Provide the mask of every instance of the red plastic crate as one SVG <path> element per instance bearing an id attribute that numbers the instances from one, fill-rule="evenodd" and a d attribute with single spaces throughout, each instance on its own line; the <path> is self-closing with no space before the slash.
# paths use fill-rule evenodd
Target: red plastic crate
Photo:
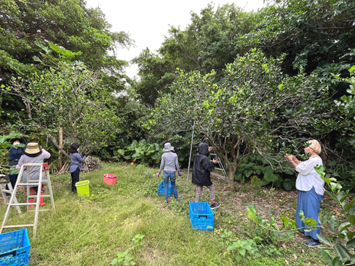
<path id="1" fill-rule="evenodd" d="M 114 185 L 116 182 L 117 176 L 112 174 L 104 174 L 103 177 L 103 182 L 106 184 L 110 185 Z"/>

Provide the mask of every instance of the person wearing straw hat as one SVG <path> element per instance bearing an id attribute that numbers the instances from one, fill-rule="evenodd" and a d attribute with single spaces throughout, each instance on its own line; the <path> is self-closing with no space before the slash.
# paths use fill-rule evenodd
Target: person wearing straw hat
<path id="1" fill-rule="evenodd" d="M 72 183 L 72 193 L 77 193 L 77 189 L 75 185 L 78 181 L 79 183 L 79 177 L 81 169 L 81 163 L 85 161 L 86 157 L 85 154 L 82 158 L 78 152 L 79 150 L 79 146 L 77 143 L 73 143 L 70 148 L 71 158 L 71 165 L 69 171 L 71 173 Z"/>
<path id="2" fill-rule="evenodd" d="M 51 155 L 36 142 L 29 142 L 26 146 L 24 152 L 24 153 L 19 160 L 19 161 L 16 167 L 17 169 L 21 169 L 22 164 L 31 163 L 43 163 L 45 159 L 49 159 Z M 39 180 L 40 172 L 40 166 L 36 167 L 31 167 L 30 170 L 30 180 Z M 30 186 L 30 195 L 36 195 L 38 190 L 38 186 Z M 27 184 L 27 169 L 23 174 L 23 182 Z M 41 197 L 40 200 L 40 206 L 43 206 L 47 204 L 43 202 L 43 197 Z M 43 195 L 44 191 L 44 186 L 42 183 L 41 190 L 41 195 Z M 34 202 L 34 199 L 29 199 L 30 203 Z M 43 178 L 45 181 L 45 175 L 43 172 Z"/>
<path id="3" fill-rule="evenodd" d="M 159 177 L 164 167 L 164 169 L 163 176 L 164 180 L 165 200 L 167 204 L 169 203 L 168 196 L 169 182 L 169 178 L 171 179 L 170 180 L 174 195 L 175 198 L 178 202 L 178 195 L 176 185 L 175 183 L 176 179 L 176 170 L 178 171 L 178 175 L 181 176 L 181 174 L 179 168 L 178 158 L 177 154 L 172 151 L 174 151 L 174 147 L 169 143 L 165 143 L 163 151 L 165 152 L 162 156 L 160 168 L 159 174 L 158 172 L 157 176 Z"/>

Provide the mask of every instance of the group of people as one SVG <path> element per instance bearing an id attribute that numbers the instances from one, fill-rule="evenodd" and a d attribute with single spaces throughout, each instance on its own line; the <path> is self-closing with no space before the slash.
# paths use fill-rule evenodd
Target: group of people
<path id="1" fill-rule="evenodd" d="M 209 154 L 213 147 L 209 147 L 207 143 L 200 143 L 198 147 L 198 152 L 195 157 L 194 162 L 193 168 L 192 183 L 196 185 L 196 193 L 195 202 L 199 202 L 203 191 L 203 186 L 207 187 L 210 191 L 210 205 L 211 209 L 219 208 L 221 203 L 215 202 L 215 187 L 211 180 L 210 173 L 214 170 L 217 165 L 217 160 L 213 158 L 213 164 L 210 163 Z M 170 180 L 175 199 L 178 201 L 178 195 L 176 185 L 176 171 L 178 171 L 178 175 L 181 176 L 179 168 L 178 156 L 174 151 L 174 147 L 169 143 L 165 143 L 163 151 L 165 152 L 162 156 L 161 161 L 160 170 L 157 176 L 159 177 L 163 169 L 164 188 L 165 196 L 165 200 L 168 205 L 169 201 L 168 198 L 168 194 L 169 180 Z"/>
<path id="2" fill-rule="evenodd" d="M 298 202 L 296 214 L 296 222 L 300 231 L 311 238 L 304 244 L 310 247 L 315 247 L 321 245 L 318 236 L 320 233 L 320 223 L 318 217 L 320 209 L 320 205 L 324 194 L 324 182 L 320 176 L 313 167 L 323 164 L 320 156 L 321 150 L 321 146 L 317 140 L 311 140 L 306 143 L 304 153 L 310 155 L 308 160 L 302 162 L 293 155 L 286 155 L 285 159 L 290 162 L 298 174 L 296 181 L 296 188 L 298 191 Z M 210 192 L 210 207 L 213 209 L 220 207 L 220 203 L 215 202 L 215 187 L 211 180 L 210 173 L 214 170 L 217 165 L 216 158 L 210 161 L 209 154 L 212 149 L 207 143 L 200 143 L 198 147 L 198 152 L 194 158 L 192 179 L 192 183 L 196 185 L 196 191 L 195 202 L 199 202 L 203 191 L 203 187 L 207 187 Z M 50 158 L 50 153 L 45 150 L 36 142 L 29 142 L 24 149 L 17 145 L 21 143 L 19 139 L 14 139 L 12 147 L 9 152 L 10 156 L 9 163 L 9 167 L 15 166 L 19 170 L 24 163 L 43 163 L 45 159 Z M 168 194 L 169 182 L 170 180 L 173 191 L 174 197 L 179 202 L 176 184 L 176 170 L 181 177 L 179 166 L 178 156 L 174 151 L 174 147 L 169 143 L 165 143 L 161 160 L 160 170 L 158 174 L 158 178 L 163 170 L 165 201 L 169 204 Z M 79 181 L 79 177 L 81 169 L 81 164 L 88 157 L 79 155 L 79 144 L 73 143 L 70 148 L 71 158 L 71 165 L 69 171 L 71 174 L 72 182 L 71 191 L 76 194 L 76 188 L 75 184 Z M 301 210 L 306 218 L 312 218 L 317 221 L 316 229 L 309 231 L 303 220 L 298 216 Z M 31 180 L 38 180 L 40 173 L 40 167 L 31 167 L 30 174 Z M 44 184 L 41 187 L 35 186 L 30 187 L 30 195 L 36 195 L 39 189 L 44 193 Z M 17 174 L 13 174 L 8 176 L 14 189 L 17 179 Z M 27 173 L 24 171 L 23 181 L 27 183 Z M 39 205 L 45 205 L 43 198 Z"/>
<path id="3" fill-rule="evenodd" d="M 50 158 L 50 153 L 41 147 L 38 142 L 30 142 L 26 144 L 25 148 L 17 146 L 21 143 L 21 139 L 12 139 L 12 146 L 9 151 L 9 168 L 16 167 L 19 171 L 22 165 L 28 163 L 44 163 L 44 160 Z M 70 148 L 71 158 L 71 165 L 69 171 L 71 174 L 72 182 L 71 189 L 73 193 L 77 192 L 75 184 L 79 181 L 79 177 L 81 169 L 81 163 L 84 162 L 87 156 L 82 156 L 78 153 L 79 151 L 79 146 L 77 143 L 73 143 Z M 30 180 L 39 180 L 40 174 L 40 167 L 30 167 Z M 43 183 L 40 188 L 37 186 L 30 186 L 30 195 L 35 195 L 38 193 L 38 189 L 41 189 L 42 196 L 45 188 Z M 13 189 L 16 184 L 18 178 L 18 174 L 9 174 L 9 179 Z M 23 182 L 27 183 L 27 169 L 23 173 Z M 46 205 L 42 198 L 40 198 L 40 206 Z M 30 203 L 34 201 L 34 198 L 29 200 Z M 43 175 L 43 179 L 45 180 L 45 175 Z"/>
<path id="4" fill-rule="evenodd" d="M 303 243 L 309 247 L 316 247 L 322 244 L 319 242 L 320 226 L 319 217 L 320 206 L 324 193 L 324 182 L 320 176 L 313 168 L 318 165 L 323 165 L 320 155 L 321 151 L 321 144 L 316 140 L 311 140 L 306 143 L 304 150 L 305 154 L 310 155 L 309 159 L 303 162 L 299 160 L 293 155 L 286 155 L 285 159 L 290 162 L 298 174 L 296 181 L 296 188 L 298 191 L 298 203 L 296 213 L 296 223 L 300 231 L 305 235 L 311 237 Z M 203 191 L 203 187 L 207 187 L 210 191 L 210 205 L 211 209 L 220 207 L 220 203 L 215 202 L 215 187 L 211 180 L 210 173 L 214 170 L 217 163 L 216 158 L 211 162 L 209 158 L 209 154 L 212 149 L 207 143 L 200 143 L 198 147 L 198 152 L 195 157 L 193 166 L 192 183 L 196 185 L 196 193 L 195 202 L 199 202 Z M 181 177 L 177 155 L 174 151 L 174 147 L 169 143 L 165 143 L 163 151 L 165 152 L 162 156 L 160 170 L 157 176 L 159 177 L 163 169 L 163 174 L 165 193 L 165 200 L 167 204 L 169 203 L 168 196 L 169 178 L 175 198 L 178 202 L 178 194 L 176 186 L 176 170 Z M 300 217 L 300 211 L 303 211 L 305 218 L 312 218 L 318 222 L 314 230 L 310 231 L 308 227 Z"/>

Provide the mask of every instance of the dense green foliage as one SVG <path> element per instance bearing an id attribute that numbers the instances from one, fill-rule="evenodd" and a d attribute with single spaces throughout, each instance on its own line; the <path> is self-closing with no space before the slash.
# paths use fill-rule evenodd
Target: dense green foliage
<path id="1" fill-rule="evenodd" d="M 355 62 L 354 52 L 355 6 L 353 1 L 301 1 L 286 0 L 282 1 L 269 1 L 267 7 L 255 12 L 248 13 L 233 5 L 226 5 L 216 8 L 210 4 L 198 14 L 192 13 L 191 22 L 184 30 L 172 26 L 166 39 L 156 55 L 147 51 L 134 60 L 139 64 L 141 80 L 134 86 L 141 92 L 143 101 L 151 105 L 155 102 L 156 113 L 150 117 L 151 122 L 147 124 L 148 129 L 156 134 L 158 128 L 168 136 L 191 132 L 193 122 L 198 116 L 200 120 L 195 134 L 207 138 L 211 145 L 225 146 L 219 155 L 226 158 L 225 163 L 229 170 L 235 171 L 240 165 L 245 154 L 258 153 L 268 161 L 272 168 L 280 174 L 285 170 L 280 159 L 273 156 L 283 151 L 301 154 L 304 140 L 312 138 L 319 139 L 323 146 L 325 164 L 333 174 L 337 176 L 351 187 L 350 182 L 354 175 L 351 170 L 354 166 L 352 159 L 354 155 L 353 142 L 354 114 L 351 107 L 352 97 L 348 85 L 350 76 L 348 71 Z M 266 59 L 243 63 L 237 63 L 243 58 L 248 58 L 247 54 L 255 47 Z M 227 132 L 237 131 L 242 144 L 238 144 L 238 138 L 225 142 Z M 276 101 L 283 92 L 285 97 L 282 105 L 274 109 L 272 101 Z M 285 95 L 288 90 L 294 90 L 294 98 Z M 260 89 L 261 93 L 258 97 L 255 93 L 255 88 Z M 236 93 L 237 102 L 232 97 L 232 93 Z M 277 175 L 273 175 L 272 182 L 276 182 Z M 218 136 L 224 136 L 217 143 Z M 249 136 L 252 142 L 245 140 Z"/>
<path id="2" fill-rule="evenodd" d="M 329 118 L 332 111 L 322 92 L 315 93 L 319 87 L 317 76 L 306 77 L 303 73 L 293 77 L 282 75 L 280 67 L 282 59 L 265 58 L 262 52 L 254 50 L 242 57 L 237 57 L 234 63 L 227 65 L 223 78 L 219 83 L 214 82 L 215 72 L 203 76 L 198 72 L 187 74 L 181 72 L 180 77 L 173 84 L 172 93 L 158 99 L 154 119 L 149 121 L 148 126 L 157 126 L 171 134 L 191 128 L 191 121 L 195 121 L 197 131 L 203 134 L 213 146 L 229 170 L 230 181 L 234 181 L 234 174 L 245 158 L 255 152 L 278 163 L 281 168 L 285 166 L 282 162 L 282 152 L 278 155 L 274 156 L 275 145 L 280 151 L 289 152 L 289 146 L 298 144 L 293 139 L 302 139 L 302 132 L 306 131 L 315 137 L 328 132 L 336 125 L 336 121 Z M 276 177 L 268 181 L 277 181 Z"/>
<path id="3" fill-rule="evenodd" d="M 317 138 L 323 146 L 325 164 L 334 175 L 350 188 L 355 186 L 349 180 L 353 178 L 354 111 L 351 85 L 353 78 L 348 71 L 354 63 L 354 30 L 355 4 L 351 1 L 336 0 L 304 1 L 287 0 L 267 2 L 267 6 L 255 12 L 246 12 L 232 3 L 217 7 L 210 3 L 198 13 L 191 13 L 191 23 L 183 30 L 172 25 L 166 38 L 156 54 L 147 49 L 131 62 L 138 64 L 140 79 L 133 81 L 127 86 L 123 70 L 126 63 L 116 58 L 114 53 L 119 46 L 128 46 L 133 43 L 125 32 L 111 32 L 104 15 L 99 9 L 87 8 L 82 0 L 58 1 L 27 1 L 5 0 L 1 2 L 0 26 L 4 34 L 0 41 L 1 65 L 1 83 L 9 89 L 1 95 L 3 135 L 15 131 L 35 132 L 48 138 L 58 147 L 55 134 L 60 127 L 66 135 L 63 146 L 68 147 L 70 142 L 77 141 L 106 160 L 124 159 L 117 151 L 127 151 L 136 140 L 147 139 L 147 145 L 155 143 L 161 146 L 168 140 L 176 147 L 182 165 L 187 166 L 193 122 L 196 123 L 193 147 L 202 139 L 207 139 L 222 159 L 229 172 L 230 179 L 246 180 L 253 175 L 262 180 L 262 184 L 282 185 L 289 190 L 292 176 L 281 155 L 286 151 L 300 155 L 304 141 L 310 138 Z M 74 99 L 75 92 L 86 87 L 81 99 Z M 125 91 L 112 97 L 111 92 Z M 252 154 L 254 160 L 243 161 Z M 70 64 L 74 68 L 67 68 L 65 64 Z M 58 100 L 65 96 L 65 101 Z M 51 122 L 52 117 L 59 117 Z"/>
<path id="4" fill-rule="evenodd" d="M 26 79 L 34 73 L 48 67 L 35 60 L 43 51 L 43 47 L 47 47 L 49 42 L 78 54 L 76 59 L 83 62 L 92 71 L 96 71 L 101 79 L 105 82 L 105 86 L 111 91 L 123 91 L 127 78 L 124 73 L 124 67 L 128 63 L 115 57 L 115 52 L 118 47 L 130 46 L 133 42 L 125 32 L 111 32 L 110 27 L 100 9 L 87 8 L 84 0 L 74 0 L 64 1 L 60 0 L 48 1 L 39 1 L 5 0 L 0 2 L 0 54 L 0 85 L 8 85 L 12 78 L 20 76 Z M 18 119 L 12 112 L 21 110 L 24 106 L 18 98 L 5 95 L 1 103 L 1 112 L 2 127 L 7 120 L 11 123 Z"/>

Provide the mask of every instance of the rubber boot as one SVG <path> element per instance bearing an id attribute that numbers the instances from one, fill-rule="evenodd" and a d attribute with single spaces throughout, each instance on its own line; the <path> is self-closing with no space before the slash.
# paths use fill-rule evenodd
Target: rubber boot
<path id="1" fill-rule="evenodd" d="M 43 199 L 45 198 L 41 197 L 40 198 L 40 204 L 38 205 L 43 206 L 45 206 L 47 204 L 43 202 Z M 42 195 L 43 197 L 44 193 L 42 191 L 40 195 Z"/>
<path id="2" fill-rule="evenodd" d="M 34 201 L 34 199 L 32 197 L 30 200 L 29 198 L 29 203 L 33 203 Z M 32 207 L 32 205 L 28 207 L 30 208 L 29 209 L 33 208 Z"/>

